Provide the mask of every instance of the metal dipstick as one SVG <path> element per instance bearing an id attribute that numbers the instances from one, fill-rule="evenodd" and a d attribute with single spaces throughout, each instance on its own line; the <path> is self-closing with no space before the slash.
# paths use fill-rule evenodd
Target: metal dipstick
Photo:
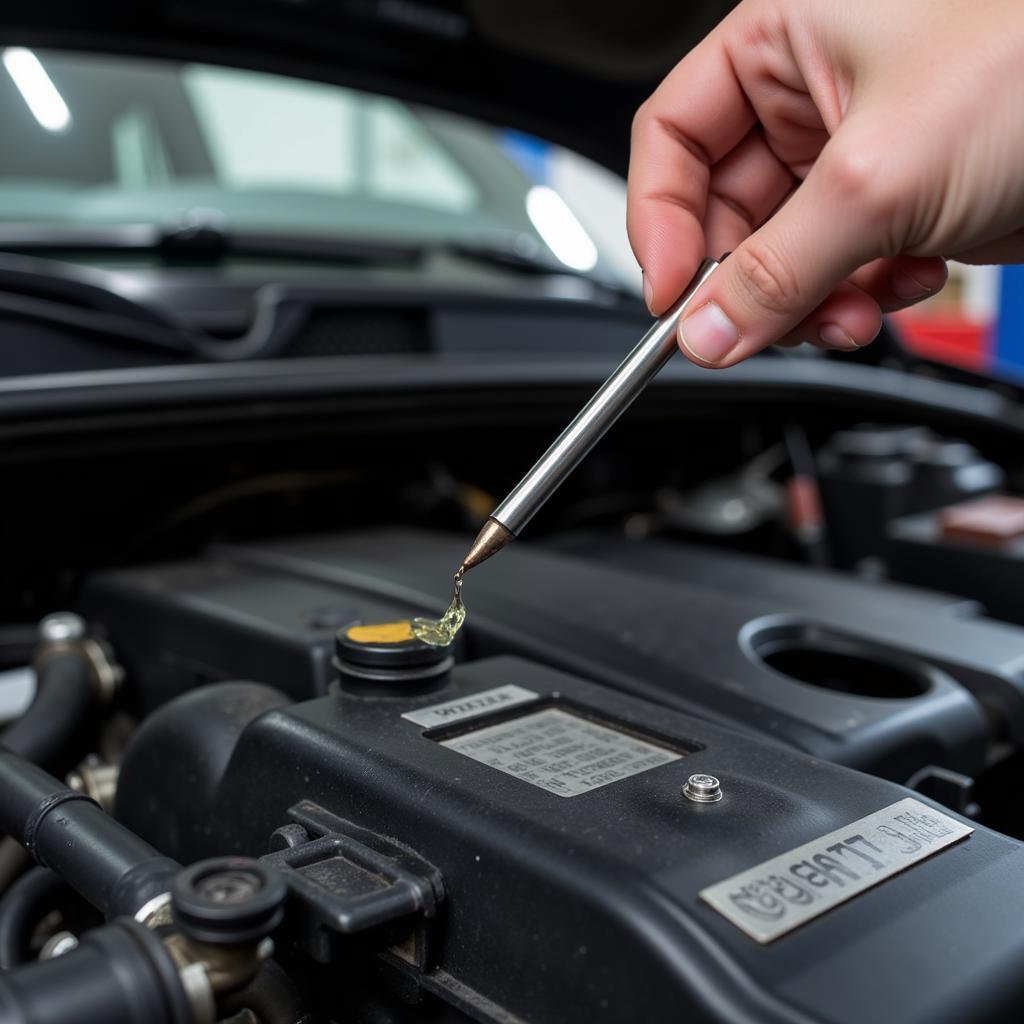
<path id="1" fill-rule="evenodd" d="M 685 291 L 668 312 L 661 316 L 532 468 L 492 513 L 462 562 L 460 573 L 479 564 L 513 540 L 607 431 L 630 406 L 676 351 L 678 325 L 690 301 L 721 261 L 710 259 L 704 261 Z"/>
<path id="2" fill-rule="evenodd" d="M 718 265 L 718 260 L 704 260 L 693 280 L 675 305 L 655 323 L 515 488 L 494 511 L 490 517 L 516 536 L 607 431 L 629 407 L 677 350 L 677 327 L 690 299 Z"/>

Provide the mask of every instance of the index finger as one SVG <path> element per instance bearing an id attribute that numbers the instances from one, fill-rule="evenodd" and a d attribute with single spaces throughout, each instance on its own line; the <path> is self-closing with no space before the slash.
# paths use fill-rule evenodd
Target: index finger
<path id="1" fill-rule="evenodd" d="M 721 25 L 678 64 L 639 110 L 633 122 L 629 175 L 627 225 L 631 246 L 644 273 L 647 299 L 652 312 L 661 313 L 678 298 L 707 254 L 702 226 L 712 166 L 742 140 L 757 120 L 725 49 Z"/>

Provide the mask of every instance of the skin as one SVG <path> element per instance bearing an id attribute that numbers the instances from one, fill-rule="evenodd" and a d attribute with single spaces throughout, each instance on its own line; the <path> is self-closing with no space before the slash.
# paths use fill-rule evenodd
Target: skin
<path id="1" fill-rule="evenodd" d="M 1024 260 L 1024 106 L 1019 91 L 1024 65 L 1024 5 L 1012 0 L 746 0 L 678 64 L 640 109 L 633 122 L 627 229 L 644 276 L 645 298 L 653 314 L 661 314 L 676 301 L 704 257 L 732 253 L 696 296 L 680 328 L 680 347 L 698 365 L 727 368 L 776 342 L 852 350 L 875 339 L 883 314 L 932 296 L 946 281 L 945 257 L 982 263 Z"/>

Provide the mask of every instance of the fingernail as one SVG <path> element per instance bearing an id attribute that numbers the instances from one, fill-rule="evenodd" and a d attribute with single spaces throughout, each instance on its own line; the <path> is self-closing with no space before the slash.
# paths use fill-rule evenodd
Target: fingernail
<path id="1" fill-rule="evenodd" d="M 838 325 L 834 323 L 826 323 L 819 328 L 819 336 L 821 341 L 832 348 L 850 351 L 861 347 Z"/>
<path id="2" fill-rule="evenodd" d="M 653 300 L 653 287 L 650 282 L 645 273 L 642 272 L 642 283 L 644 300 L 649 311 L 653 314 L 653 310 L 652 306 Z"/>
<path id="3" fill-rule="evenodd" d="M 894 294 L 899 298 L 906 301 L 910 301 L 922 298 L 932 293 L 933 289 L 925 286 L 908 274 L 902 271 L 896 271 L 891 278 L 890 285 Z"/>
<path id="4" fill-rule="evenodd" d="M 679 329 L 680 342 L 685 349 L 699 361 L 713 365 L 719 363 L 735 348 L 739 341 L 739 331 L 720 307 L 714 302 L 709 301 L 683 320 Z"/>

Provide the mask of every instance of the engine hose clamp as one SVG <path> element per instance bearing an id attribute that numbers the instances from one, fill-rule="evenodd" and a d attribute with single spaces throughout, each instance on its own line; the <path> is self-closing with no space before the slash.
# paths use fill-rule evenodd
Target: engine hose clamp
<path id="1" fill-rule="evenodd" d="M 93 681 L 96 688 L 98 700 L 102 703 L 107 703 L 112 699 L 124 679 L 124 670 L 117 661 L 108 645 L 90 637 L 85 637 L 79 643 L 82 650 L 89 659 L 92 671 Z"/>
<path id="2" fill-rule="evenodd" d="M 88 660 L 91 680 L 98 700 L 102 703 L 107 703 L 112 698 L 123 681 L 124 671 L 107 645 L 91 637 L 81 637 L 43 643 L 37 650 L 33 658 L 33 667 L 37 675 L 49 659 L 60 654 L 72 652 L 82 655 Z"/>
<path id="3" fill-rule="evenodd" d="M 172 897 L 169 890 L 150 899 L 137 910 L 134 916 L 135 920 L 146 927 L 152 929 L 158 928 L 170 924 L 172 919 L 171 910 Z"/>
<path id="4" fill-rule="evenodd" d="M 47 815 L 61 804 L 76 800 L 86 801 L 98 806 L 94 800 L 85 793 L 80 793 L 70 789 L 65 789 L 52 794 L 39 802 L 33 810 L 26 822 L 22 842 L 25 849 L 40 863 L 35 851 L 37 833 Z"/>

